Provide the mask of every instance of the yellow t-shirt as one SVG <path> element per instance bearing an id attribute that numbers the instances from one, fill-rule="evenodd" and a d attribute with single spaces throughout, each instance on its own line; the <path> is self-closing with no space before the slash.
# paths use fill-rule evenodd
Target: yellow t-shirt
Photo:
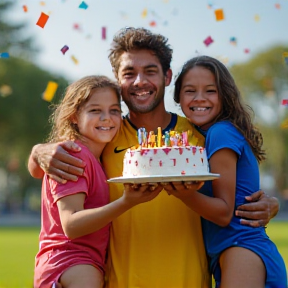
<path id="1" fill-rule="evenodd" d="M 189 208 L 178 199 L 169 195 L 163 190 L 156 198 L 149 202 L 137 205 L 123 214 L 112 222 L 106 276 L 108 288 L 193 288 L 210 287 L 211 280 L 208 270 L 208 266 L 203 241 L 200 216 Z M 125 118 L 118 134 L 112 142 L 108 143 L 102 155 L 102 161 L 108 178 L 121 176 L 123 168 L 123 158 L 126 150 L 121 150 L 137 144 L 137 132 Z M 178 116 L 176 125 L 172 130 L 181 131 L 193 130 L 188 142 L 192 145 L 204 146 L 204 138 L 198 131 L 193 128 L 186 118 Z M 110 183 L 110 200 L 114 201 L 123 194 L 123 184 Z"/>

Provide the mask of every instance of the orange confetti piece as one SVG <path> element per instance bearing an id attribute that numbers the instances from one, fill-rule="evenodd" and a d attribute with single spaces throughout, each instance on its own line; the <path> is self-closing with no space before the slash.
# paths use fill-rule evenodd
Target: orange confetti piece
<path id="1" fill-rule="evenodd" d="M 152 21 L 148 24 L 152 27 L 156 27 L 156 25 L 157 25 L 155 21 Z"/>
<path id="2" fill-rule="evenodd" d="M 25 5 L 23 5 L 23 10 L 24 12 L 28 12 L 28 7 Z"/>
<path id="3" fill-rule="evenodd" d="M 46 5 L 44 1 L 40 1 L 40 5 L 43 6 L 45 6 Z"/>
<path id="4" fill-rule="evenodd" d="M 36 24 L 37 25 L 42 28 L 44 28 L 44 27 L 46 24 L 49 18 L 50 17 L 46 14 L 42 12 L 41 13 L 41 14 Z"/>
<path id="5" fill-rule="evenodd" d="M 71 58 L 73 62 L 74 62 L 77 66 L 78 62 L 77 58 L 73 55 L 72 54 Z"/>
<path id="6" fill-rule="evenodd" d="M 218 9 L 214 11 L 216 19 L 216 21 L 219 21 L 224 20 L 224 14 L 223 9 Z"/>
<path id="7" fill-rule="evenodd" d="M 46 89 L 43 94 L 42 97 L 44 100 L 50 102 L 53 98 L 55 94 L 58 87 L 58 84 L 56 83 L 57 82 L 49 81 L 47 85 Z"/>

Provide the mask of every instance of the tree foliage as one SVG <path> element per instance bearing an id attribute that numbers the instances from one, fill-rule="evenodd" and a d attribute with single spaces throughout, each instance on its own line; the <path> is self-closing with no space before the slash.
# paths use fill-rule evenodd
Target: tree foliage
<path id="1" fill-rule="evenodd" d="M 26 57 L 38 51 L 33 42 L 33 38 L 26 36 L 27 34 L 22 32 L 25 31 L 26 25 L 27 24 L 23 23 L 11 24 L 6 17 L 7 12 L 14 6 L 14 2 L 10 0 L 1 0 L 0 3 L 0 52 L 9 52 L 15 56 L 20 57 Z"/>
<path id="2" fill-rule="evenodd" d="M 243 96 L 247 103 L 252 107 L 255 112 L 255 121 L 263 134 L 264 142 L 264 147 L 267 153 L 267 160 L 260 166 L 263 172 L 270 175 L 275 179 L 276 191 L 283 194 L 288 188 L 288 129 L 280 126 L 288 117 L 288 108 L 281 105 L 282 99 L 288 99 L 288 65 L 283 62 L 282 53 L 288 51 L 288 47 L 282 46 L 277 46 L 266 50 L 258 54 L 248 62 L 243 64 L 235 65 L 230 69 Z"/>

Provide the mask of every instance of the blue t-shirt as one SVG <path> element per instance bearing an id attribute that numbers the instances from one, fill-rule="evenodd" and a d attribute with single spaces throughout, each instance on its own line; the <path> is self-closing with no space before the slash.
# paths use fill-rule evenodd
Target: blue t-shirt
<path id="1" fill-rule="evenodd" d="M 205 145 L 208 159 L 209 160 L 214 153 L 221 149 L 227 148 L 233 150 L 238 156 L 236 175 L 236 188 L 235 205 L 234 209 L 245 202 L 245 197 L 259 190 L 260 186 L 260 180 L 258 163 L 256 158 L 253 153 L 251 148 L 243 135 L 237 130 L 233 124 L 227 121 L 222 121 L 216 123 L 207 130 Z M 209 256 L 213 257 L 217 255 L 222 251 L 228 247 L 237 245 L 238 239 L 250 233 L 260 234 L 267 238 L 264 227 L 257 228 L 253 228 L 246 226 L 240 224 L 240 218 L 233 213 L 232 219 L 229 225 L 223 228 L 207 220 L 203 219 L 203 232 L 206 248 Z M 206 181 L 200 192 L 213 197 L 212 185 L 212 181 Z"/>
<path id="2" fill-rule="evenodd" d="M 279 287 L 283 288 L 287 286 L 287 275 L 284 261 L 275 245 L 267 235 L 264 227 L 255 228 L 239 224 L 241 219 L 233 214 L 232 220 L 228 226 L 222 227 L 202 218 L 202 224 L 205 246 L 210 260 L 209 262 L 210 270 L 213 274 L 218 286 L 221 281 L 221 271 L 219 263 L 219 257 L 222 251 L 229 247 L 236 246 L 245 248 L 250 250 L 257 254 L 263 260 L 266 270 L 266 282 L 265 287 Z M 245 196 L 250 195 L 259 190 L 260 180 L 258 162 L 244 136 L 237 130 L 233 124 L 227 121 L 216 122 L 206 133 L 206 139 L 205 144 L 208 160 L 211 158 L 214 153 L 221 149 L 226 148 L 233 150 L 238 155 L 236 170 L 236 190 L 235 205 L 234 209 L 245 202 Z M 207 181 L 199 191 L 213 198 L 212 187 L 212 181 Z"/>

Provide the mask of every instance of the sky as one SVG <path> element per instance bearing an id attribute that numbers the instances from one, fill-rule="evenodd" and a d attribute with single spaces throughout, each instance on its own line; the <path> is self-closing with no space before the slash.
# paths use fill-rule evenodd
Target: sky
<path id="1" fill-rule="evenodd" d="M 12 11 L 7 16 L 7 21 L 15 23 L 23 22 L 28 25 L 22 33 L 34 38 L 36 44 L 40 50 L 31 60 L 39 66 L 57 75 L 66 77 L 70 82 L 87 75 L 96 74 L 102 74 L 114 78 L 108 58 L 109 49 L 114 33 L 124 27 L 145 27 L 156 33 L 162 34 L 168 38 L 173 51 L 172 69 L 174 76 L 179 72 L 184 62 L 197 55 L 208 55 L 222 60 L 227 66 L 247 61 L 259 53 L 277 45 L 288 45 L 288 0 L 217 0 L 213 1 L 197 0 L 84 0 L 88 7 L 84 9 L 78 8 L 83 0 L 49 0 L 45 1 L 29 0 L 14 0 L 15 4 Z M 50 16 L 43 29 L 36 24 L 42 12 Z M 176 107 L 170 95 L 170 100 L 165 100 L 166 105 L 171 112 Z M 223 9 L 224 20 L 216 20 L 215 11 Z M 66 44 L 70 49 L 63 55 L 60 49 Z M 214 41 L 208 46 L 203 43 L 209 36 Z M 106 39 L 102 38 L 102 30 L 104 26 L 106 30 Z M 167 89 L 169 95 L 173 90 L 173 82 Z M 230 40 L 233 36 L 236 40 L 233 45 Z M 27 12 L 24 12 L 23 5 L 27 6 Z M 77 59 L 77 64 L 71 58 Z"/>

